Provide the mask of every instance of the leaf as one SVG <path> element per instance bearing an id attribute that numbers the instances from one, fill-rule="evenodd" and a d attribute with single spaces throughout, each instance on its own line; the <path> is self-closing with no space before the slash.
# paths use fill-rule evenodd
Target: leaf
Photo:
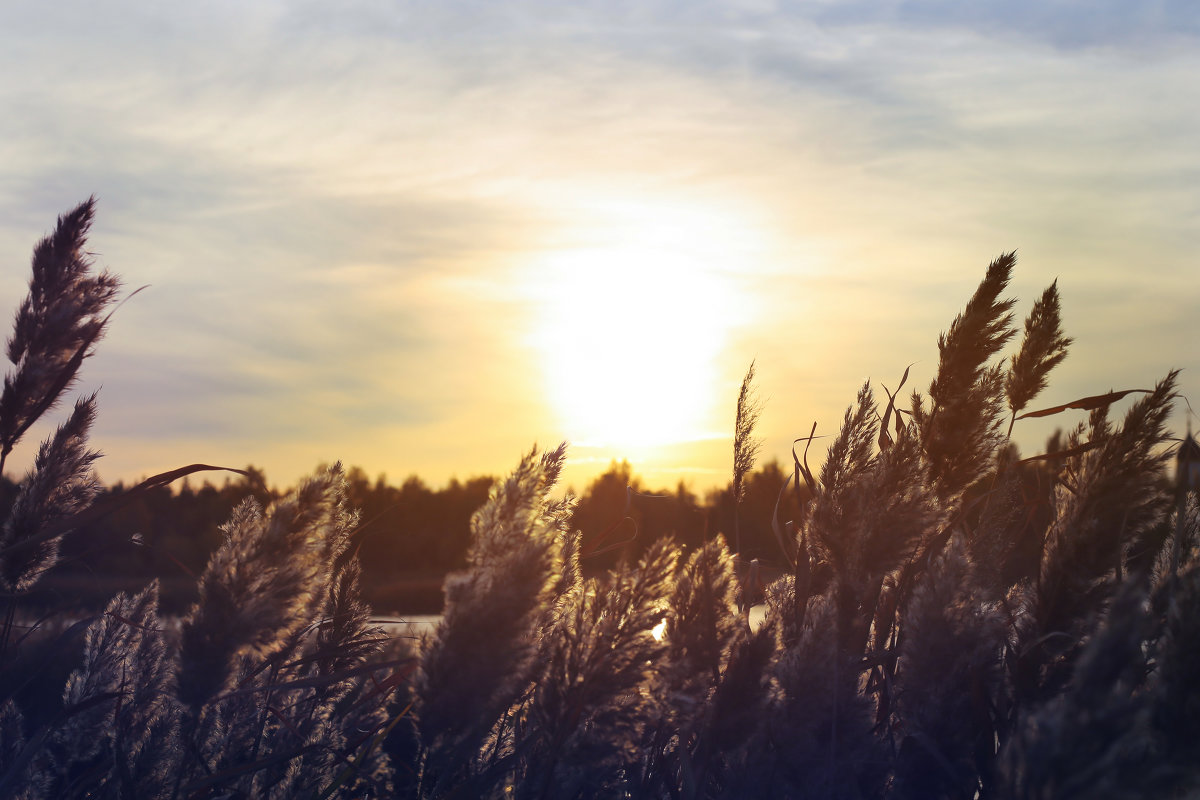
<path id="1" fill-rule="evenodd" d="M 112 496 L 93 504 L 82 511 L 51 523 L 35 536 L 27 538 L 0 550 L 0 557 L 19 547 L 25 547 L 32 543 L 49 540 L 102 517 L 126 505 L 152 489 L 161 487 L 188 475 L 203 471 L 228 471 L 251 477 L 250 473 L 241 469 L 200 464 L 193 464 L 153 476 L 134 487 L 118 495 Z"/>
<path id="2" fill-rule="evenodd" d="M 893 441 L 887 429 L 892 414 L 895 407 L 895 399 L 905 383 L 909 374 L 912 364 L 906 368 L 898 385 L 895 393 L 890 392 L 886 386 L 881 385 L 888 397 L 889 401 L 882 419 L 879 432 L 879 445 L 881 450 L 886 449 L 892 445 Z M 900 431 L 899 418 L 899 413 L 897 413 L 897 430 Z"/>
<path id="3" fill-rule="evenodd" d="M 1068 409 L 1091 410 L 1107 406 L 1132 393 L 1151 393 L 1151 390 L 1133 389 L 1086 397 L 1055 407 L 1028 412 L 1016 417 L 1017 420 L 1028 418 L 1036 418 L 1049 416 L 1060 413 Z"/>
<path id="4" fill-rule="evenodd" d="M 1067 449 L 1033 456 L 1022 459 L 1017 463 L 1027 463 L 1044 460 L 1054 460 L 1061 459 L 1081 454 L 1087 452 L 1100 446 L 1102 442 L 1092 441 Z"/>
<path id="5" fill-rule="evenodd" d="M 818 437 L 814 434 L 818 424 L 814 422 L 809 436 L 798 438 L 793 441 L 792 452 L 795 469 L 805 481 L 811 492 L 815 494 L 817 490 L 816 483 L 810 470 L 807 463 L 807 453 L 812 441 L 817 438 L 826 438 L 823 436 Z M 806 446 L 803 454 L 803 464 L 801 457 L 796 454 L 795 444 L 802 441 L 806 442 Z M 796 488 L 799 489 L 799 484 L 797 480 Z"/>
<path id="6" fill-rule="evenodd" d="M 786 540 L 781 526 L 779 520 L 779 508 L 783 497 L 793 479 L 798 480 L 796 473 L 788 475 L 778 495 L 774 508 L 771 522 L 771 526 L 789 568 L 794 567 L 794 563 L 786 545 Z"/>

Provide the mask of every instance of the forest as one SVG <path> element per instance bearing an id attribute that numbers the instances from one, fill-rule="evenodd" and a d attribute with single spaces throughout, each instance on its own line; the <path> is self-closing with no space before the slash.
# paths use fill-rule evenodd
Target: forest
<path id="1" fill-rule="evenodd" d="M 263 507 L 295 491 L 268 487 L 267 475 L 250 465 L 240 475 L 217 484 L 205 478 L 196 488 L 185 478 L 176 485 L 155 486 L 124 501 L 132 487 L 121 483 L 99 489 L 98 502 L 113 502 L 114 510 L 63 535 L 57 561 L 20 600 L 28 608 L 50 608 L 66 600 L 84 608 L 100 610 L 115 591 L 139 590 L 151 580 L 159 581 L 160 605 L 166 612 L 181 613 L 196 600 L 196 580 L 221 542 L 221 526 L 239 503 L 251 496 Z M 361 515 L 353 542 L 363 567 L 360 591 L 376 613 L 396 616 L 441 612 L 443 578 L 467 565 L 471 516 L 486 500 L 496 478 L 481 475 L 434 489 L 414 475 L 395 487 L 382 474 L 372 481 L 363 469 L 351 466 L 345 473 L 347 503 Z M 723 531 L 732 539 L 734 507 L 731 485 L 698 498 L 682 482 L 672 490 L 647 487 L 628 462 L 614 462 L 578 495 L 571 523 L 580 530 L 588 575 L 614 568 L 621 559 L 637 558 L 655 540 L 670 535 L 683 546 L 696 547 Z M 748 475 L 739 509 L 742 558 L 759 560 L 765 570 L 778 570 L 785 559 L 771 528 L 772 518 L 798 519 L 798 499 L 794 492 L 778 495 L 787 477 L 777 462 L 770 462 Z M 9 479 L 0 480 L 0 513 L 7 514 L 19 487 Z"/>
<path id="2" fill-rule="evenodd" d="M 56 411 L 103 332 L 121 284 L 110 272 L 96 273 L 85 245 L 96 204 L 89 200 L 67 214 L 35 249 L 29 295 L 17 311 L 0 407 L 0 465 L 35 420 L 52 412 L 64 418 L 11 496 L 0 538 L 0 795 L 24 798 L 839 798 L 1185 798 L 1200 792 L 1200 455 L 1194 439 L 1168 430 L 1178 373 L 1167 368 L 1153 386 L 1104 391 L 1050 408 L 1035 402 L 1073 343 L 1062 329 L 1058 286 L 1051 282 L 1019 322 L 1016 299 L 1005 296 L 1017 261 L 1011 252 L 990 261 L 977 288 L 938 339 L 939 362 L 930 385 L 909 395 L 868 382 L 858 387 L 820 465 L 810 465 L 803 434 L 788 466 L 757 470 L 752 366 L 737 401 L 729 491 L 701 504 L 682 493 L 656 510 L 621 464 L 577 498 L 556 492 L 567 446 L 525 452 L 508 475 L 430 491 L 413 482 L 394 490 L 333 464 L 282 496 L 259 492 L 261 477 L 172 494 L 157 489 L 205 468 L 195 464 L 110 495 L 96 481 L 87 435 L 98 410 L 94 394 Z M 441 622 L 418 642 L 392 636 L 379 626 L 362 592 L 381 546 L 400 562 L 431 541 L 445 575 Z M 70 541 L 102 518 L 105 533 L 143 549 L 144 582 L 87 612 L 61 593 L 31 616 L 22 604 L 61 560 L 76 560 L 105 542 Z M 1021 457 L 1009 440 L 1019 419 L 1059 415 L 1065 429 L 1040 453 Z M 182 610 L 162 603 L 166 574 L 181 571 L 195 584 Z M 181 532 L 217 527 L 220 535 L 175 541 L 167 518 L 177 515 Z M 752 628 L 747 613 L 761 582 L 766 621 Z M 374 537 L 362 533 L 386 512 L 398 515 Z M 753 570 L 758 552 L 781 566 L 775 574 Z M 462 534 L 458 514 L 478 500 Z"/>

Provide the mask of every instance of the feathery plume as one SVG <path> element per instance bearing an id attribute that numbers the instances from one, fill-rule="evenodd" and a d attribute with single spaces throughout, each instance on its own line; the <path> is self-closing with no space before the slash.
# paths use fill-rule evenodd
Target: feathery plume
<path id="1" fill-rule="evenodd" d="M 668 645 L 667 681 L 672 690 L 690 695 L 693 703 L 698 703 L 719 681 L 729 657 L 729 650 L 740 627 L 740 617 L 737 611 L 738 586 L 732 558 L 720 534 L 690 555 L 675 581 L 664 638 Z"/>
<path id="2" fill-rule="evenodd" d="M 1087 621 L 1087 612 L 1111 591 L 1116 578 L 1124 571 L 1129 551 L 1157 536 L 1172 506 L 1165 473 L 1168 455 L 1162 447 L 1167 438 L 1165 425 L 1174 397 L 1177 371 L 1172 371 L 1146 396 L 1130 407 L 1121 426 L 1115 430 L 1103 408 L 1092 412 L 1087 434 L 1097 446 L 1067 461 L 1064 483 L 1055 490 L 1056 517 L 1048 532 L 1037 589 L 1038 604 L 1036 614 L 1041 635 L 1052 631 L 1080 633 L 1078 625 Z M 1068 444 L 1078 444 L 1082 431 L 1073 434 Z"/>
<path id="3" fill-rule="evenodd" d="M 744 478 L 752 470 L 761 445 L 761 440 L 752 435 L 761 413 L 763 405 L 753 385 L 755 374 L 755 364 L 753 360 L 742 382 L 737 401 L 735 423 L 733 473 L 733 493 L 735 502 L 740 503 L 744 494 Z"/>
<path id="4" fill-rule="evenodd" d="M 1000 300 L 999 295 L 1007 287 L 1015 261 L 1015 253 L 1009 253 L 1001 256 L 989 264 L 984 278 L 962 313 L 956 316 L 948 331 L 939 337 L 938 344 L 940 356 L 938 372 L 928 392 L 935 408 L 944 409 L 967 394 L 970 387 L 982 378 L 984 365 L 996 354 L 1013 335 L 1010 312 L 1015 303 L 1013 299 Z"/>
<path id="5" fill-rule="evenodd" d="M 1150 701 L 1146 710 L 1146 721 L 1160 741 L 1164 764 L 1180 778 L 1180 783 L 1195 785 L 1200 776 L 1200 692 L 1196 677 L 1200 672 L 1200 616 L 1196 613 L 1200 605 L 1200 563 L 1192 562 L 1171 582 L 1171 591 L 1158 602 L 1166 607 L 1161 617 L 1162 628 L 1154 649 L 1153 661 L 1155 668 L 1148 680 Z"/>
<path id="6" fill-rule="evenodd" d="M 776 693 L 766 718 L 758 752 L 753 755 L 748 771 L 757 773 L 756 779 L 743 772 L 748 796 L 835 799 L 881 796 L 889 765 L 881 742 L 873 733 L 874 702 L 860 692 L 858 661 L 838 652 L 838 608 L 830 592 L 811 599 L 795 644 L 787 647 L 781 639 L 777 656 L 771 668 Z"/>
<path id="7" fill-rule="evenodd" d="M 91 354 L 107 323 L 103 311 L 116 297 L 120 284 L 116 277 L 107 272 L 91 274 L 92 262 L 84 248 L 94 214 L 95 198 L 90 198 L 72 211 L 59 217 L 55 231 L 37 244 L 34 252 L 29 294 L 17 312 L 13 333 L 7 344 L 7 354 L 14 367 L 5 377 L 0 399 L 0 470 L 4 460 L 33 422 L 54 405 L 74 381 L 83 360 Z"/>
<path id="8" fill-rule="evenodd" d="M 896 797 L 906 798 L 973 796 L 980 788 L 980 767 L 991 762 L 994 733 L 991 711 L 1001 687 L 1001 662 L 996 658 L 1004 643 L 1004 626 L 996 606 L 981 602 L 974 592 L 968 548 L 963 537 L 956 534 L 920 578 L 899 622 L 903 632 L 896 675 L 896 725 L 902 737 L 895 765 Z"/>
<path id="9" fill-rule="evenodd" d="M 328 576 L 329 564 L 322 560 L 330 551 L 329 537 L 343 535 L 339 511 L 344 499 L 344 478 L 340 465 L 305 483 L 293 494 L 269 509 L 265 516 L 253 498 L 242 502 L 223 529 L 225 539 L 200 578 L 200 598 L 182 624 L 178 692 L 180 699 L 195 709 L 219 691 L 230 675 L 236 656 L 250 654 L 263 658 L 283 648 L 289 638 L 310 623 L 315 598 L 325 591 L 321 581 Z"/>
<path id="10" fill-rule="evenodd" d="M 158 585 L 156 580 L 136 595 L 119 594 L 110 601 L 103 614 L 89 626 L 85 638 L 83 665 L 69 677 L 63 694 L 66 707 L 80 709 L 55 734 L 52 747 L 60 780 L 67 782 L 70 775 L 86 768 L 108 773 L 98 783 L 138 796 L 161 794 L 166 787 L 179 757 L 170 735 L 177 721 L 170 703 L 165 638 L 157 615 Z"/>
<path id="11" fill-rule="evenodd" d="M 824 562 L 832 566 L 835 572 L 845 575 L 857 561 L 855 534 L 862 529 L 860 516 L 865 510 L 858 504 L 847 502 L 854 488 L 865 476 L 873 464 L 872 456 L 876 431 L 875 405 L 869 382 L 860 388 L 855 405 L 847 409 L 840 432 L 830 446 L 820 473 L 820 491 L 813 500 L 811 510 L 804 524 L 804 537 L 817 551 Z"/>
<path id="12" fill-rule="evenodd" d="M 1145 595 L 1138 581 L 1126 581 L 1083 648 L 1069 684 L 1040 706 L 1025 712 L 1000 757 L 996 796 L 1029 799 L 1113 797 L 1167 797 L 1196 779 L 1195 760 L 1182 773 L 1162 757 L 1159 748 L 1165 744 L 1144 723 L 1145 682 L 1148 671 L 1145 642 L 1150 630 Z"/>
<path id="13" fill-rule="evenodd" d="M 739 508 L 744 496 L 744 480 L 746 475 L 751 472 L 762 444 L 761 440 L 752 434 L 761 414 L 763 404 L 753 386 L 755 364 L 753 360 L 742 382 L 736 406 L 735 429 L 733 448 L 733 473 L 732 492 L 734 504 L 734 551 L 741 553 L 740 520 Z"/>
<path id="14" fill-rule="evenodd" d="M 652 630 L 669 614 L 668 603 L 679 558 L 678 548 L 667 539 L 652 544 L 635 568 L 626 564 L 610 575 L 607 588 L 593 578 L 577 593 L 554 629 L 548 631 L 542 672 L 530 702 L 529 717 L 534 726 L 527 746 L 534 750 L 527 767 L 526 797 L 570 796 L 587 782 L 612 776 L 613 771 L 636 761 L 645 729 L 657 716 L 657 700 L 650 694 L 650 680 L 668 645 L 654 636 Z"/>
<path id="15" fill-rule="evenodd" d="M 553 591 L 560 565 L 558 547 L 564 536 L 565 507 L 547 499 L 566 457 L 565 444 L 540 456 L 535 447 L 508 478 L 494 486 L 486 504 L 472 518 L 467 570 L 448 576 L 445 585 L 446 603 L 442 620 L 423 650 L 416 679 L 418 728 L 426 754 L 424 783 L 435 795 L 462 778 L 472 758 L 495 723 L 525 687 L 535 648 L 533 627 Z"/>
<path id="16" fill-rule="evenodd" d="M 57 560 L 59 543 L 65 531 L 46 534 L 49 525 L 84 510 L 92 501 L 99 489 L 99 483 L 91 467 L 100 454 L 87 448 L 87 436 L 96 413 L 96 394 L 78 400 L 71 416 L 40 448 L 32 470 L 23 483 L 8 518 L 0 532 L 0 584 L 5 590 L 17 593 L 27 591 Z"/>
<path id="17" fill-rule="evenodd" d="M 1072 339 L 1064 336 L 1061 327 L 1060 301 L 1055 280 L 1035 303 L 1024 324 L 1024 335 L 1019 352 L 1011 358 L 1011 366 L 1005 382 L 1005 390 L 1010 410 L 1014 418 L 1021 411 L 1046 387 L 1048 373 L 1066 358 Z"/>
<path id="18" fill-rule="evenodd" d="M 932 481 L 943 498 L 954 501 L 966 487 L 978 480 L 987 470 L 992 456 L 1001 441 L 1000 418 L 1003 408 L 1004 372 L 1001 365 L 987 365 L 1013 335 L 1011 309 L 1016 301 L 999 297 L 1009 283 L 1016 254 L 1008 252 L 989 264 L 985 277 L 964 309 L 938 341 L 940 357 L 937 375 L 929 387 L 930 408 L 926 409 L 919 393 L 913 395 L 912 416 L 919 430 Z"/>

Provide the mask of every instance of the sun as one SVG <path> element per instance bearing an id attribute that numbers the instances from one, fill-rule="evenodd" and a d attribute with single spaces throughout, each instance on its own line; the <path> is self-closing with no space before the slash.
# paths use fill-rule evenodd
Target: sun
<path id="1" fill-rule="evenodd" d="M 577 445 L 608 448 L 628 455 L 671 443 L 712 437 L 724 429 L 724 399 L 719 389 L 719 364 L 730 332 L 750 311 L 737 280 L 748 256 L 745 233 L 731 229 L 729 219 L 693 208 L 627 203 L 593 218 L 586 235 L 568 237 L 568 245 L 544 251 L 533 266 L 538 310 L 532 344 L 540 353 L 547 393 L 562 430 Z"/>

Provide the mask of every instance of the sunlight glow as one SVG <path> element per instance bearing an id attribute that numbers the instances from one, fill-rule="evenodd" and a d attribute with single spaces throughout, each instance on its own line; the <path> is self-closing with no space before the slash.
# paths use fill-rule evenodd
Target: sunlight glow
<path id="1" fill-rule="evenodd" d="M 664 617 L 651 631 L 653 638 L 657 641 L 661 642 L 665 634 L 667 623 L 667 619 Z"/>
<path id="2" fill-rule="evenodd" d="M 732 327 L 747 317 L 749 309 L 735 276 L 751 267 L 757 242 L 751 229 L 737 227 L 726 217 L 689 208 L 626 204 L 605 210 L 590 223 L 584 239 L 546 253 L 535 268 L 536 293 L 541 309 L 532 344 L 541 352 L 549 396 L 564 432 L 574 443 L 632 451 L 723 434 L 725 398 L 718 389 L 718 363 Z"/>

